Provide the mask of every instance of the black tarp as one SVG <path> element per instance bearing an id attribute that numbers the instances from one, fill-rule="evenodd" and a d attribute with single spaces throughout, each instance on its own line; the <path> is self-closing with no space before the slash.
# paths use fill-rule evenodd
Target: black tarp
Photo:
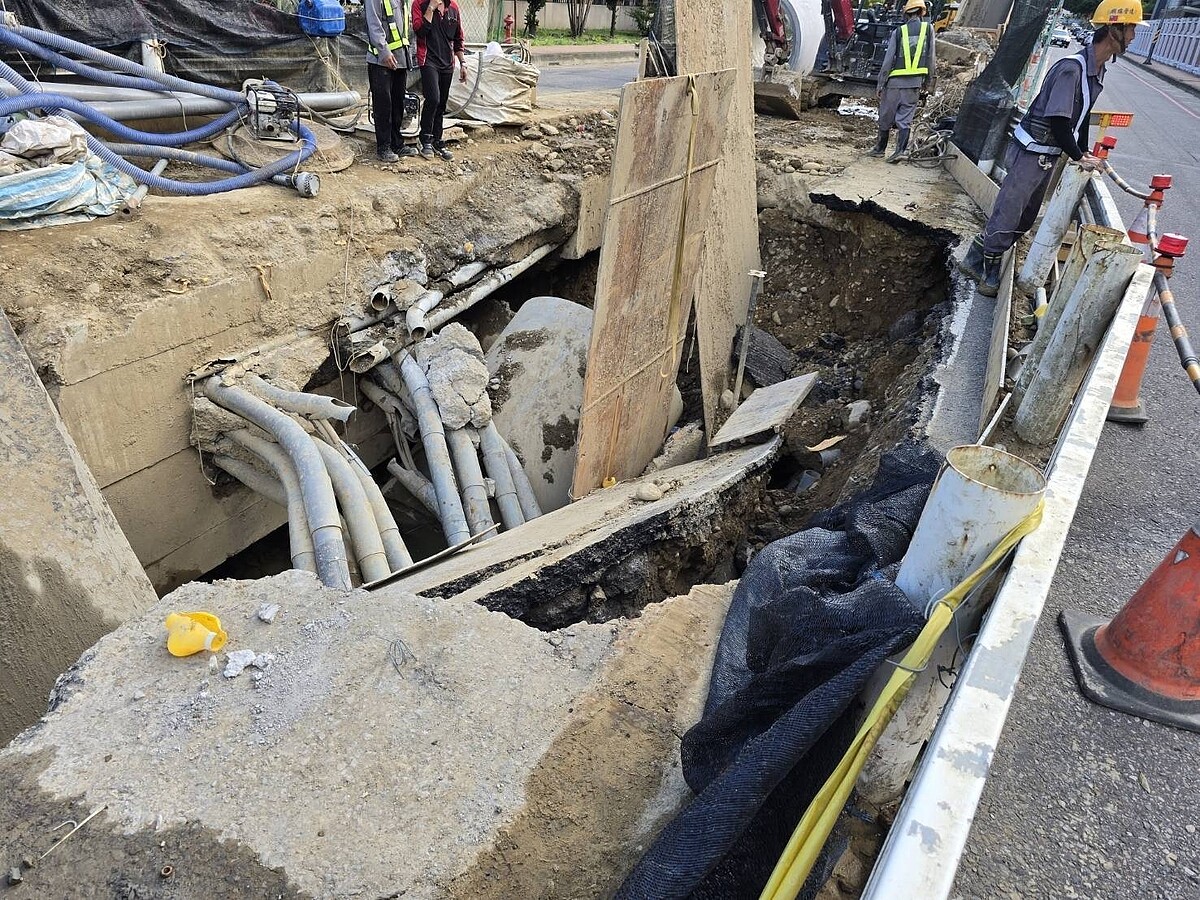
<path id="1" fill-rule="evenodd" d="M 1048 0 L 1016 0 L 1012 8 L 1009 23 L 993 57 L 984 70 L 969 86 L 958 113 L 953 136 L 954 142 L 974 161 L 997 158 L 1001 152 L 1009 119 L 1015 106 L 1015 90 L 1030 56 L 1040 37 L 1053 4 Z"/>
<path id="2" fill-rule="evenodd" d="M 846 504 L 815 518 L 808 529 L 773 543 L 753 559 L 738 584 L 721 634 L 703 718 L 682 739 L 683 775 L 696 797 L 659 835 L 617 894 L 625 900 L 657 900 L 686 897 L 727 900 L 758 895 L 806 806 L 835 767 L 855 734 L 853 700 L 885 659 L 913 642 L 925 619 L 894 584 L 894 574 L 910 540 L 940 464 L 939 454 L 910 445 L 884 455 L 872 486 Z M 823 873 L 819 864 L 806 895 L 814 893 Z"/>
<path id="3" fill-rule="evenodd" d="M 166 70 L 172 74 L 237 90 L 245 79 L 269 77 L 298 91 L 365 89 L 365 21 L 361 11 L 347 12 L 345 34 L 335 38 L 313 38 L 303 32 L 295 15 L 254 0 L 154 0 L 148 3 L 137 0 L 5 0 L 5 9 L 16 14 L 21 24 L 49 31 L 140 62 L 139 40 L 155 36 L 167 44 Z M 5 59 L 20 68 L 21 58 L 6 51 Z"/>

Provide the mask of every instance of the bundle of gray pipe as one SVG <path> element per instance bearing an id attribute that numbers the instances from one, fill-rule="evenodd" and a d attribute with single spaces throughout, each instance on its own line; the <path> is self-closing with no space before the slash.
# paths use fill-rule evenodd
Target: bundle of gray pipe
<path id="1" fill-rule="evenodd" d="M 387 414 L 396 441 L 399 459 L 388 465 L 397 481 L 434 512 L 451 547 L 471 537 L 489 534 L 496 526 L 490 500 L 494 498 L 503 527 L 510 530 L 542 513 L 521 463 L 491 421 L 491 402 L 487 391 L 489 375 L 478 339 L 463 326 L 452 322 L 435 335 L 394 353 L 392 359 L 371 369 L 371 382 L 362 381 L 364 393 Z M 428 474 L 419 470 L 408 443 L 409 438 L 419 438 Z"/>
<path id="2" fill-rule="evenodd" d="M 356 408 L 335 398 L 292 390 L 250 373 L 238 380 L 213 375 L 201 384 L 202 394 L 223 410 L 217 411 L 198 398 L 193 411 L 196 443 L 214 453 L 214 462 L 231 476 L 287 509 L 293 566 L 315 572 L 326 586 L 347 589 L 352 586 L 349 561 L 352 557 L 364 582 L 373 582 L 413 563 L 381 491 L 363 461 L 337 434 L 329 420 L 345 422 Z"/>

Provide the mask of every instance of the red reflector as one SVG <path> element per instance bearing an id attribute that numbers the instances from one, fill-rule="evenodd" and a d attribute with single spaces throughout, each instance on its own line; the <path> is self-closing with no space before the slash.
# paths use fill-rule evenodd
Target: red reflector
<path id="1" fill-rule="evenodd" d="M 1184 255 L 1188 242 L 1187 238 L 1178 234 L 1167 233 L 1161 236 L 1157 248 L 1158 252 L 1175 257 L 1180 257 Z"/>
<path id="2" fill-rule="evenodd" d="M 1167 174 L 1152 175 L 1151 186 L 1152 190 L 1162 190 L 1169 189 L 1172 185 L 1172 176 Z"/>

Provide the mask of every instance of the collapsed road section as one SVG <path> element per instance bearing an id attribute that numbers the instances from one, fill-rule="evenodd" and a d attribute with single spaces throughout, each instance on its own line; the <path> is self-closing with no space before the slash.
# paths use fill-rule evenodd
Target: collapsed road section
<path id="1" fill-rule="evenodd" d="M 980 429 L 1041 462 L 1042 447 L 996 410 L 1009 331 L 1013 262 L 999 303 L 979 297 L 949 263 L 982 218 L 957 181 L 939 166 L 887 166 L 864 156 L 875 130 L 870 119 L 819 109 L 800 121 L 807 143 L 765 124 L 757 147 L 744 31 L 677 10 L 673 75 L 626 85 L 618 114 L 595 108 L 463 132 L 455 164 L 358 166 L 324 179 L 319 195 L 285 208 L 270 185 L 226 197 L 150 198 L 125 221 L 0 234 L 24 414 L 4 424 L 49 453 L 28 484 L 49 497 L 12 520 L 56 539 L 3 545 L 13 560 L 5 667 L 9 746 L 0 753 L 0 851 L 15 896 L 69 896 L 77 887 L 124 896 L 743 896 L 758 891 L 858 891 L 944 699 L 926 666 L 954 668 L 950 622 L 981 613 L 980 582 L 1041 519 L 1045 481 L 1037 466 L 979 440 Z M 107 555 L 96 582 L 65 564 L 58 537 L 92 521 L 87 553 Z M 62 472 L 87 502 L 66 506 L 48 486 Z M 964 519 L 991 502 L 1008 505 L 983 528 Z M 70 817 L 75 829 L 51 844 L 55 825 Z M 39 109 L 22 84 L 16 110 Z M 1104 252 L 1130 256 L 1110 234 Z M 78 601 L 55 606 L 59 585 Z"/>

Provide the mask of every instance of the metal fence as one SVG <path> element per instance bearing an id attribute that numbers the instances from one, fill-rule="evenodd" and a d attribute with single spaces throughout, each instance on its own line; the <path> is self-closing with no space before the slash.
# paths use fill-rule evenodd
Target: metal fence
<path id="1" fill-rule="evenodd" d="M 1136 38 L 1129 46 L 1128 53 L 1133 57 L 1144 60 L 1150 58 L 1154 63 L 1174 67 L 1193 74 L 1200 74 L 1200 17 L 1187 17 L 1155 20 L 1138 26 Z"/>

